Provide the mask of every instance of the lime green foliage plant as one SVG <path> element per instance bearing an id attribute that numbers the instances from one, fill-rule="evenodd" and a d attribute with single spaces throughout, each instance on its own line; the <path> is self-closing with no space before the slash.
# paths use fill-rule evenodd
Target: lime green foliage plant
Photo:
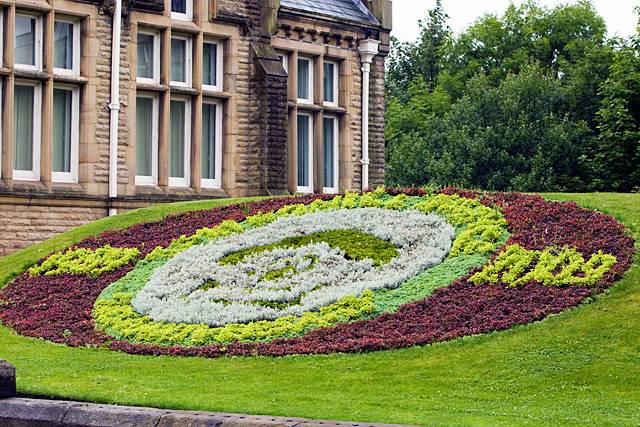
<path id="1" fill-rule="evenodd" d="M 476 200 L 465 198 L 455 195 L 449 195 L 439 194 L 416 204 L 412 207 L 426 213 L 433 212 L 443 216 L 449 223 L 458 226 L 461 230 L 451 248 L 450 256 L 477 254 L 488 254 L 496 250 L 499 244 L 503 241 L 507 234 L 506 227 L 506 221 L 498 210 L 484 205 Z"/>
<path id="2" fill-rule="evenodd" d="M 89 275 L 93 277 L 97 277 L 106 272 L 115 270 L 129 263 L 137 258 L 140 251 L 136 248 L 113 248 L 107 245 L 96 250 L 81 248 L 74 249 L 64 252 L 59 252 L 49 257 L 41 264 L 33 267 L 28 270 L 29 274 L 33 276 L 43 274 L 47 276 L 54 275 L 68 274 L 81 275 Z"/>
<path id="3" fill-rule="evenodd" d="M 397 249 L 393 244 L 366 233 L 356 230 L 330 230 L 302 236 L 296 236 L 287 238 L 276 244 L 248 248 L 227 255 L 220 260 L 220 264 L 237 264 L 247 257 L 254 254 L 270 251 L 277 248 L 296 248 L 305 246 L 313 243 L 324 242 L 333 248 L 338 248 L 345 252 L 345 256 L 349 259 L 358 260 L 362 260 L 368 258 L 372 260 L 374 266 L 378 266 L 387 263 L 398 255 Z"/>
<path id="4" fill-rule="evenodd" d="M 617 261 L 615 256 L 600 251 L 592 256 L 587 262 L 579 252 L 572 248 L 548 248 L 543 251 L 536 251 L 528 250 L 518 245 L 511 245 L 489 265 L 471 277 L 470 282 L 477 284 L 490 284 L 501 282 L 513 287 L 534 281 L 550 286 L 574 285 L 585 286 L 591 286 L 598 282 L 602 277 Z"/>
<path id="5" fill-rule="evenodd" d="M 285 338 L 301 335 L 312 329 L 334 325 L 365 317 L 374 311 L 373 296 L 372 291 L 365 291 L 360 297 L 348 296 L 331 305 L 322 308 L 317 312 L 308 312 L 299 317 L 293 316 L 283 317 L 273 321 L 261 321 L 244 324 L 229 324 L 222 327 L 213 328 L 203 324 L 199 325 L 179 323 L 171 323 L 155 322 L 147 316 L 141 316 L 131 307 L 132 293 L 120 292 L 112 294 L 109 298 L 100 298 L 95 304 L 93 314 L 97 327 L 115 338 L 132 342 L 171 345 L 177 344 L 195 346 L 238 341 L 268 341 L 278 338 Z"/>

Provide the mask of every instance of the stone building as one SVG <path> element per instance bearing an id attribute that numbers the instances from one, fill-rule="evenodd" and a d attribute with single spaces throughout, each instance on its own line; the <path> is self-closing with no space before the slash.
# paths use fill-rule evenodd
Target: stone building
<path id="1" fill-rule="evenodd" d="M 109 214 L 154 203 L 207 198 L 305 192 L 336 192 L 382 184 L 384 175 L 384 58 L 388 52 L 392 0 L 125 0 L 0 0 L 0 58 L 1 123 L 0 190 L 0 255 Z"/>

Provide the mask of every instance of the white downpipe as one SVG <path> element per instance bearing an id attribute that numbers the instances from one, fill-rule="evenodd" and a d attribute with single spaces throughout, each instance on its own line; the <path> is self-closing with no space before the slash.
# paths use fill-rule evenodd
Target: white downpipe
<path id="1" fill-rule="evenodd" d="M 359 52 L 361 57 L 362 67 L 361 69 L 362 73 L 362 128 L 361 134 L 362 142 L 362 157 L 361 161 L 362 169 L 362 190 L 369 188 L 369 106 L 370 76 L 371 65 L 373 58 L 377 55 L 380 42 L 372 39 L 360 40 L 359 47 Z"/>
<path id="2" fill-rule="evenodd" d="M 120 99 L 120 61 L 121 39 L 121 30 L 122 0 L 115 0 L 115 7 L 113 19 L 111 59 L 111 98 L 109 106 L 110 112 L 109 170 L 109 197 L 110 201 L 118 197 L 118 135 L 119 121 Z M 117 214 L 116 208 L 109 208 L 109 217 Z"/>

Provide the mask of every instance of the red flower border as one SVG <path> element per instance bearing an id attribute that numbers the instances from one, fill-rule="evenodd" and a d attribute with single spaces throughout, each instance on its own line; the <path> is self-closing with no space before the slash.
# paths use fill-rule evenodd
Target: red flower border
<path id="1" fill-rule="evenodd" d="M 102 333 L 95 331 L 91 313 L 95 300 L 104 288 L 131 270 L 130 265 L 96 279 L 69 275 L 32 277 L 24 272 L 0 293 L 0 321 L 22 334 L 72 346 L 94 345 L 134 354 L 218 357 L 224 355 L 259 355 L 280 356 L 296 354 L 351 352 L 392 349 L 443 341 L 463 336 L 500 330 L 542 319 L 575 306 L 619 280 L 631 264 L 635 252 L 633 239 L 629 237 L 623 225 L 606 215 L 582 208 L 574 203 L 549 202 L 538 196 L 510 193 L 479 193 L 446 187 L 442 192 L 480 200 L 483 204 L 500 206 L 512 234 L 507 244 L 519 244 L 528 249 L 542 249 L 549 246 L 573 246 L 587 257 L 601 250 L 617 256 L 618 262 L 595 288 L 588 288 L 575 286 L 549 287 L 533 282 L 517 288 L 508 288 L 504 285 L 476 286 L 469 283 L 467 276 L 437 291 L 425 300 L 403 306 L 395 313 L 386 314 L 376 318 L 314 330 L 299 338 L 277 340 L 267 343 L 238 343 L 201 347 L 189 347 L 146 345 L 117 341 Z M 104 233 L 98 237 L 85 240 L 75 246 L 95 248 L 108 244 L 115 247 L 138 247 L 144 255 L 157 246 L 165 246 L 182 235 L 189 235 L 201 228 L 214 226 L 229 218 L 240 222 L 254 213 L 274 211 L 291 203 L 308 203 L 327 196 L 306 196 L 299 198 L 282 198 L 228 206 L 171 216 L 162 221 L 138 224 L 125 230 Z M 421 189 L 388 189 L 389 194 L 425 195 Z"/>

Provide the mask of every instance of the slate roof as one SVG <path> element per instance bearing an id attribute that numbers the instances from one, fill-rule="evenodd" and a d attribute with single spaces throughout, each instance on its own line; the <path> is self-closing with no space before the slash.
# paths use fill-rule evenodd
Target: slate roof
<path id="1" fill-rule="evenodd" d="M 369 25 L 379 25 L 380 23 L 364 4 L 359 0 L 281 0 L 281 6 L 314 14 L 322 15 Z"/>

